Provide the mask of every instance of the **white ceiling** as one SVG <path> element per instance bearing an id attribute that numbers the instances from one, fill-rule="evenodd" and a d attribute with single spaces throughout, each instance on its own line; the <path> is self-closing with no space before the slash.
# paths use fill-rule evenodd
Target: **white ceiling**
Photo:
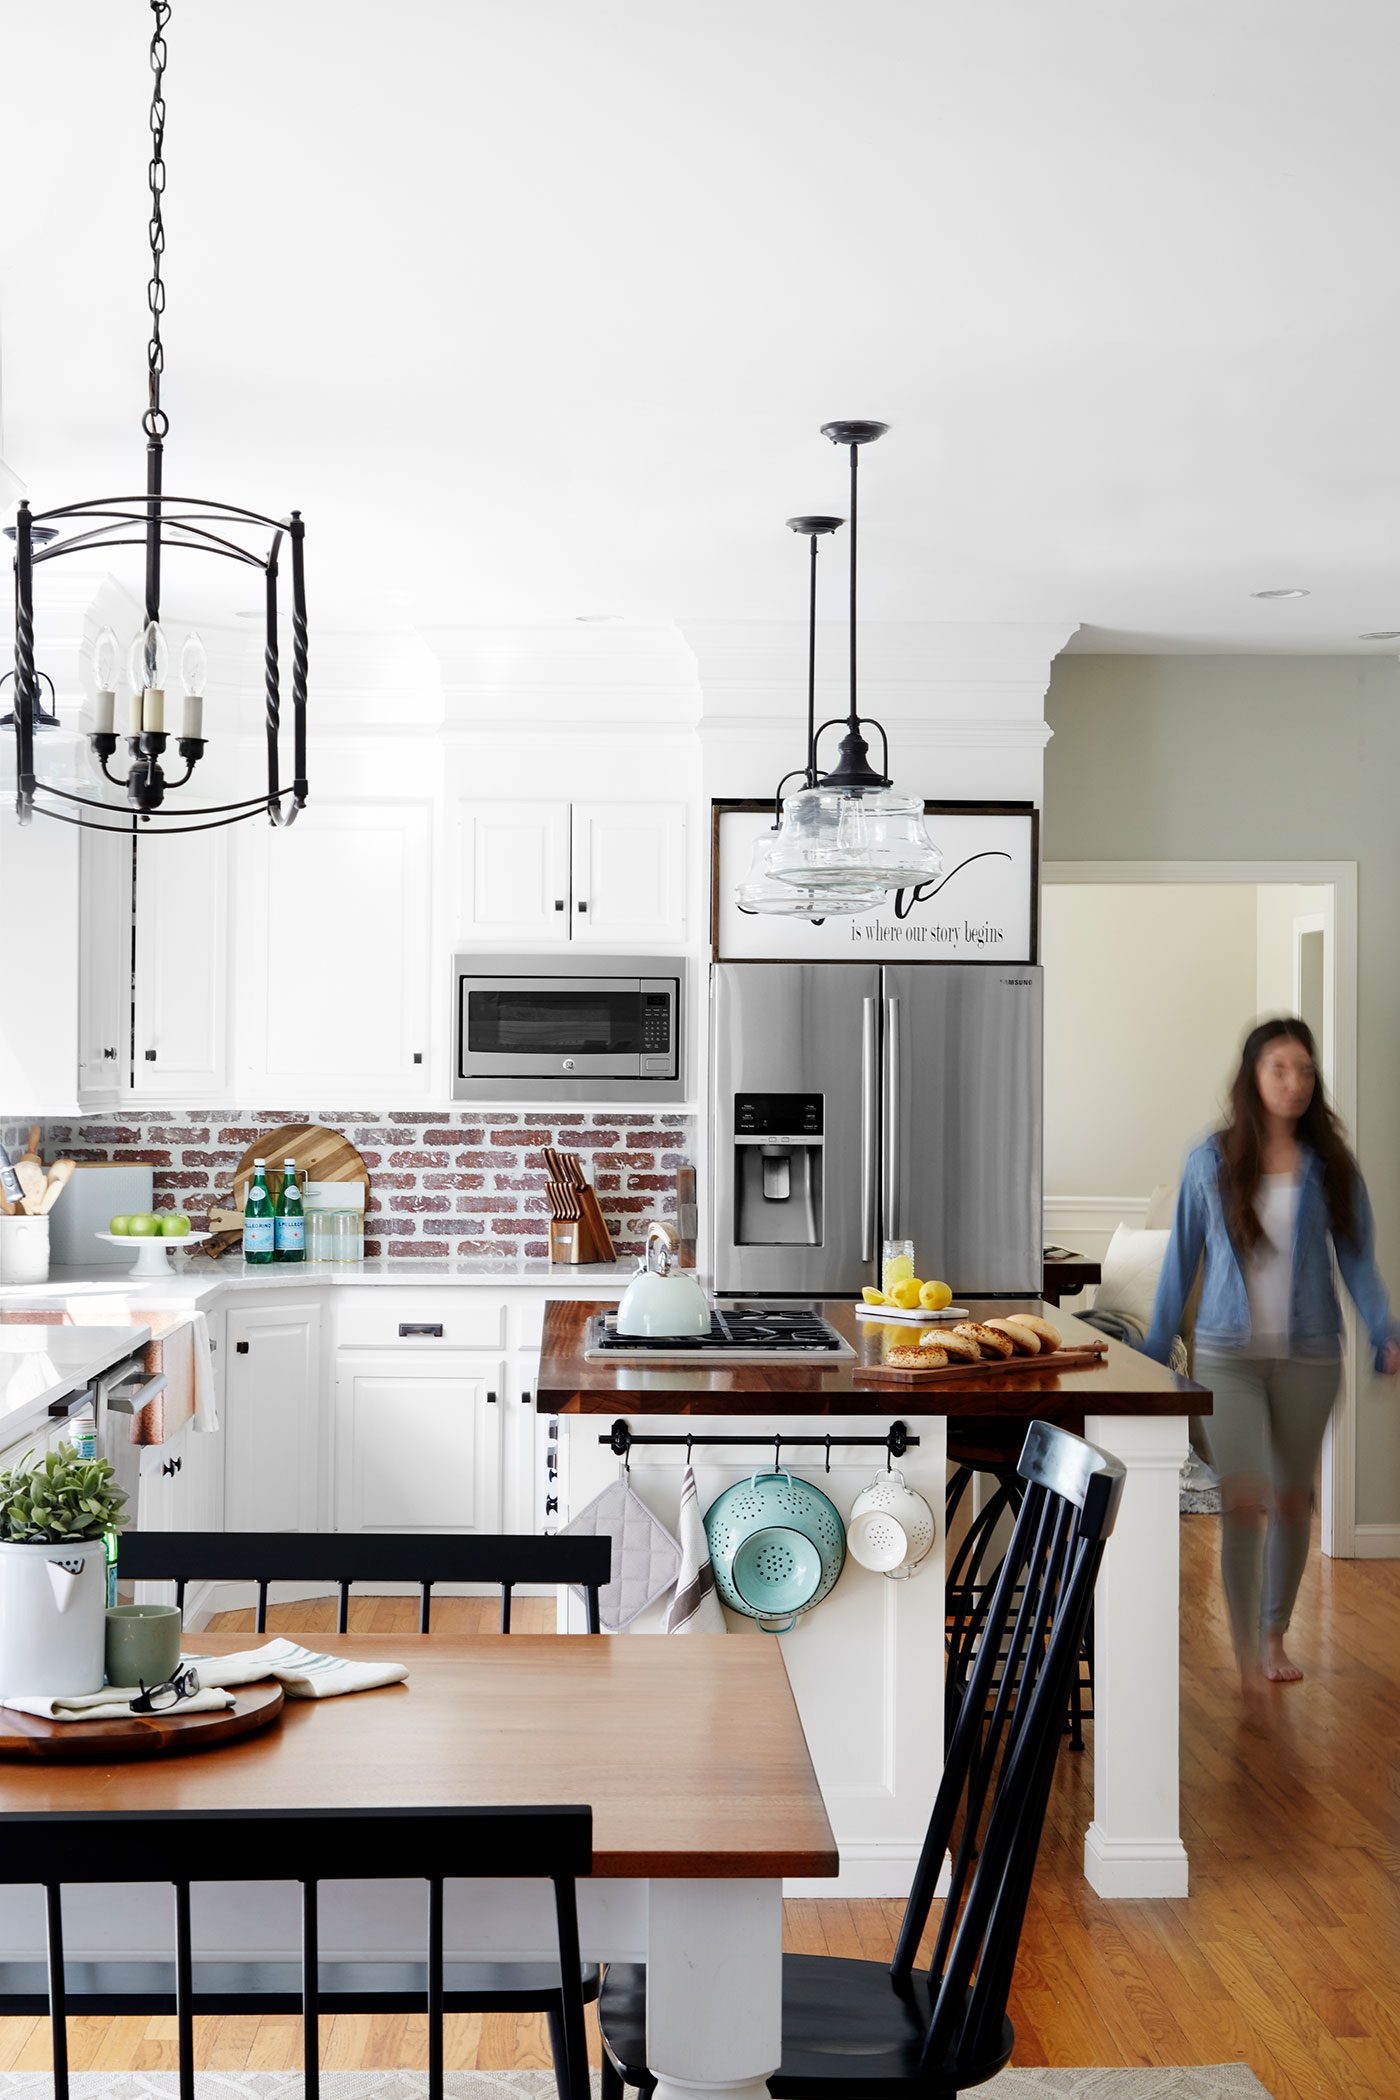
<path id="1" fill-rule="evenodd" d="M 313 617 L 345 624 L 800 618 L 806 578 L 787 514 L 845 507 L 845 463 L 816 433 L 830 416 L 882 417 L 893 431 L 864 461 L 863 607 L 872 619 L 1083 622 L 1075 647 L 1342 650 L 1367 628 L 1400 627 L 1400 422 L 1393 411 L 1400 335 L 1400 133 L 1394 115 L 1400 12 L 1386 0 L 607 0 L 175 0 L 167 78 L 168 487 L 306 515 Z M 37 506 L 141 483 L 149 8 L 132 0 L 7 9 L 0 100 L 10 180 L 0 222 L 5 455 Z M 1309 598 L 1261 604 L 1250 591 L 1293 584 Z"/>

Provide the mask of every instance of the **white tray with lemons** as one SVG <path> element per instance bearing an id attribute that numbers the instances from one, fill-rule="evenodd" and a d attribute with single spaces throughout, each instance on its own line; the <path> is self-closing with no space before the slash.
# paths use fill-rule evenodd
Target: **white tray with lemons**
<path id="1" fill-rule="evenodd" d="M 969 1317 L 968 1308 L 953 1305 L 951 1287 L 941 1280 L 924 1280 L 913 1274 L 911 1263 L 907 1275 L 894 1273 L 894 1263 L 886 1266 L 884 1290 L 865 1285 L 862 1291 L 863 1303 L 855 1309 L 858 1317 L 882 1322 L 914 1325 L 963 1320 Z"/>

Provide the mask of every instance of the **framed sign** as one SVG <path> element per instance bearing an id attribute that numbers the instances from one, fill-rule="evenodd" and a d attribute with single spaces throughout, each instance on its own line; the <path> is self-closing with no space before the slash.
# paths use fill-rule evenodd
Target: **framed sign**
<path id="1" fill-rule="evenodd" d="M 735 890 L 748 871 L 756 837 L 773 826 L 773 801 L 715 801 L 712 806 L 712 954 L 722 961 L 895 959 L 994 963 L 1038 961 L 1038 809 L 1030 803 L 925 802 L 929 833 L 944 858 L 937 878 L 887 896 L 884 905 L 867 913 L 815 921 L 744 911 L 735 901 Z"/>

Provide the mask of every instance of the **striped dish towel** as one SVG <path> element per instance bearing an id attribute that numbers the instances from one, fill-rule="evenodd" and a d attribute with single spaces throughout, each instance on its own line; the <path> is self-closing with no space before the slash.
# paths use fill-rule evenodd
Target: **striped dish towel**
<path id="1" fill-rule="evenodd" d="M 664 1626 L 665 1633 L 725 1633 L 727 1628 L 722 1607 L 715 1591 L 714 1576 L 693 1468 L 687 1464 L 682 1483 L 678 1531 L 682 1564 Z"/>
<path id="2" fill-rule="evenodd" d="M 181 1660 L 195 1663 L 202 1687 L 232 1687 L 274 1677 L 281 1682 L 288 1697 L 318 1699 L 342 1695 L 403 1681 L 409 1675 L 405 1664 L 390 1661 L 334 1656 L 310 1650 L 284 1638 L 275 1638 L 259 1649 L 220 1656 L 186 1655 Z"/>

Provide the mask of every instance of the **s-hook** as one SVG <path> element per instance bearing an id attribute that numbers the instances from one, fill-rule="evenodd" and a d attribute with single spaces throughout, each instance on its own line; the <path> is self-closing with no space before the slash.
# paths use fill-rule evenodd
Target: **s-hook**
<path id="1" fill-rule="evenodd" d="M 825 1444 L 825 1472 L 829 1477 L 831 1469 L 831 1445 L 832 1441 L 830 1433 L 827 1433 L 824 1440 Z"/>

